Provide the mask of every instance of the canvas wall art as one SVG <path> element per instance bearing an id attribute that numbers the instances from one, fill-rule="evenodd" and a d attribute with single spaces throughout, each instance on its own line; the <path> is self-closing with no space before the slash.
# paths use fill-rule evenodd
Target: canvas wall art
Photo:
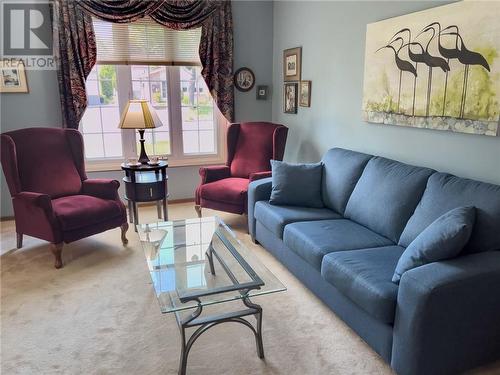
<path id="1" fill-rule="evenodd" d="M 363 117 L 369 122 L 496 136 L 500 135 L 499 117 L 500 107 L 500 21 L 500 2 L 463 1 L 374 23 L 367 25 L 363 101 Z"/>

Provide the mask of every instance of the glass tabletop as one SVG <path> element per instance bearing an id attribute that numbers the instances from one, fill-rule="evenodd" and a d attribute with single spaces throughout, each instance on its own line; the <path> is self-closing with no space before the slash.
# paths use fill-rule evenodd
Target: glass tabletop
<path id="1" fill-rule="evenodd" d="M 261 263 L 257 257 L 238 240 L 233 232 L 219 217 L 205 217 L 201 218 L 143 224 L 139 224 L 137 228 L 161 311 L 167 313 L 193 308 L 201 304 L 202 306 L 271 293 L 285 291 L 286 287 Z"/>

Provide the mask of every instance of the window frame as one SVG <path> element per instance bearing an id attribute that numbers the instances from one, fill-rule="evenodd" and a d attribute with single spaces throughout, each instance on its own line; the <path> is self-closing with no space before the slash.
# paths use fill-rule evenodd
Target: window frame
<path id="1" fill-rule="evenodd" d="M 221 164 L 225 163 L 227 155 L 226 134 L 228 122 L 218 109 L 214 100 L 213 104 L 214 124 L 214 140 L 216 149 L 215 153 L 184 154 L 183 147 L 182 110 L 181 103 L 180 66 L 175 66 L 147 63 L 148 66 L 157 65 L 166 68 L 166 73 L 168 120 L 169 131 L 170 143 L 170 153 L 168 157 L 169 167 L 195 166 Z M 120 170 L 121 163 L 128 158 L 137 157 L 136 130 L 121 129 L 123 157 L 95 158 L 85 159 L 86 170 L 90 172 Z M 127 102 L 132 96 L 132 82 L 131 65 L 114 65 L 116 70 L 116 81 L 118 106 L 121 115 Z M 151 84 L 148 69 L 148 84 L 150 90 Z M 97 62 L 96 67 L 100 65 L 110 65 Z M 171 108 L 178 108 L 176 111 Z"/>

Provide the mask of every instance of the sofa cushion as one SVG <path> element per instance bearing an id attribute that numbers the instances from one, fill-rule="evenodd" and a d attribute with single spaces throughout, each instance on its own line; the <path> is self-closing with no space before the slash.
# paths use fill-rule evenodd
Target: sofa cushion
<path id="1" fill-rule="evenodd" d="M 321 208 L 324 207 L 321 197 L 321 189 L 322 167 L 322 163 L 302 164 L 293 164 L 281 161 L 271 160 L 272 174 L 272 187 L 270 203 L 274 205 L 291 205 L 295 206 Z"/>
<path id="2" fill-rule="evenodd" d="M 340 215 L 327 208 L 315 208 L 291 206 L 275 206 L 266 201 L 258 201 L 255 205 L 255 218 L 263 225 L 281 239 L 283 236 L 283 232 L 286 225 L 291 223 L 303 221 L 334 219 L 341 219 Z"/>
<path id="3" fill-rule="evenodd" d="M 324 156 L 322 160 L 323 164 L 322 189 L 322 198 L 325 206 L 338 212 L 343 214 L 349 198 L 365 167 L 368 162 L 373 156 L 349 150 L 339 148 L 335 148 L 328 151 Z"/>
<path id="4" fill-rule="evenodd" d="M 397 262 L 405 248 L 398 246 L 389 246 L 368 249 L 329 253 L 323 259 L 321 270 L 322 276 L 348 298 L 372 316 L 390 325 L 394 320 L 398 290 L 398 286 L 391 281 Z"/>
<path id="5" fill-rule="evenodd" d="M 122 215 L 122 209 L 120 202 L 113 200 L 108 200 L 86 195 L 72 195 L 52 200 L 52 204 L 55 215 L 63 231 L 68 231 L 93 225 L 103 222 Z"/>
<path id="6" fill-rule="evenodd" d="M 424 191 L 427 181 L 433 170 L 409 165 L 380 157 L 374 157 L 369 161 L 348 202 L 345 212 L 345 216 L 396 242 L 397 242 L 408 220 L 413 213 Z"/>
<path id="7" fill-rule="evenodd" d="M 392 278 L 392 282 L 399 283 L 401 277 L 404 272 L 422 265 L 438 261 L 452 258 L 458 256 L 469 239 L 473 228 L 475 217 L 475 208 L 470 206 L 456 208 L 446 213 L 437 219 L 425 229 L 410 243 L 397 263 L 396 269 Z"/>
<path id="8" fill-rule="evenodd" d="M 352 221 L 344 219 L 338 219 L 336 220 L 325 220 L 293 223 L 286 226 L 283 235 L 283 240 L 286 246 L 309 263 L 319 271 L 321 268 L 321 263 L 324 255 L 331 252 L 393 245 L 392 241 Z"/>
<path id="9" fill-rule="evenodd" d="M 246 200 L 249 180 L 245 178 L 240 178 L 232 177 L 201 185 L 200 188 L 200 197 L 203 199 L 221 202 L 226 202 L 234 204 L 238 204 Z"/>
<path id="10" fill-rule="evenodd" d="M 453 208 L 464 206 L 474 206 L 476 210 L 476 218 L 471 237 L 463 251 L 467 253 L 500 249 L 500 186 L 462 178 L 443 173 L 435 173 L 429 178 L 427 186 L 421 201 L 406 226 L 399 241 L 400 245 L 407 246 L 428 226 L 439 217 Z"/>

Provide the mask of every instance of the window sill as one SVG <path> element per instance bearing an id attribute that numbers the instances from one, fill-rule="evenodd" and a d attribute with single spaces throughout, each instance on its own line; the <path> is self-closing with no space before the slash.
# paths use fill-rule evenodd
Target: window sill
<path id="1" fill-rule="evenodd" d="M 211 165 L 225 164 L 225 160 L 220 157 L 215 156 L 212 158 L 189 158 L 177 160 L 168 160 L 169 165 L 168 166 L 169 168 L 184 167 L 191 167 Z M 116 171 L 120 171 L 123 160 L 118 160 L 94 161 L 86 161 L 85 164 L 86 172 L 93 172 Z"/>

